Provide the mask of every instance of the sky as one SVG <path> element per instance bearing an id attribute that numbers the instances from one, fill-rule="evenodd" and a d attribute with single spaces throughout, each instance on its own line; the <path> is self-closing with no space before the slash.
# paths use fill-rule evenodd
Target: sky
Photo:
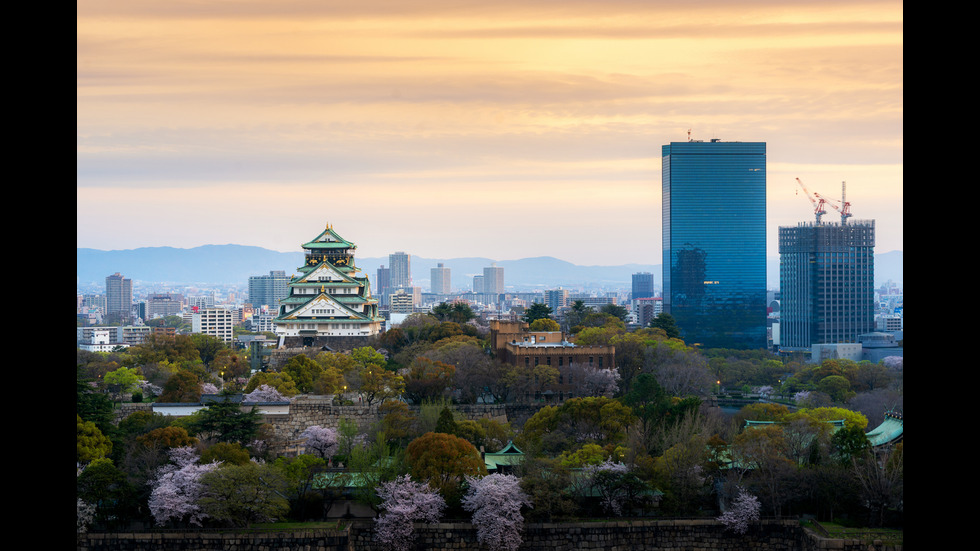
<path id="1" fill-rule="evenodd" d="M 777 227 L 814 220 L 813 207 L 795 179 L 828 198 L 841 199 L 844 181 L 854 219 L 876 220 L 876 253 L 903 249 L 903 4 L 892 1 L 779 0 L 705 1 L 614 0 L 596 1 L 302 0 L 157 1 L 83 0 L 77 3 L 77 247 L 110 250 L 160 246 L 188 248 L 206 244 L 242 244 L 295 253 L 328 224 L 357 246 L 357 257 L 382 257 L 399 250 L 424 258 L 484 257 L 500 261 L 548 255 L 581 265 L 661 264 L 661 145 L 689 140 L 767 141 L 767 255 L 777 256 Z"/>

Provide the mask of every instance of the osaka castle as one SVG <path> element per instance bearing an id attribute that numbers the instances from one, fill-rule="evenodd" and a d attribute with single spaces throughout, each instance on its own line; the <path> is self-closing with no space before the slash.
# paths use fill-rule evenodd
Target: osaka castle
<path id="1" fill-rule="evenodd" d="M 315 346 L 346 347 L 343 341 L 355 341 L 362 337 L 369 337 L 380 332 L 383 320 L 378 314 L 378 301 L 372 297 L 368 278 L 357 269 L 354 263 L 355 245 L 341 237 L 328 224 L 325 230 L 313 240 L 302 245 L 305 252 L 305 262 L 289 280 L 287 297 L 281 300 L 277 317 L 273 321 L 281 347 Z"/>

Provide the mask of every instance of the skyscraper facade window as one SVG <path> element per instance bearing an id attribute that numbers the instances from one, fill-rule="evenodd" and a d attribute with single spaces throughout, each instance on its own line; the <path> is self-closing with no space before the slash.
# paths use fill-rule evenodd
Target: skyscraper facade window
<path id="1" fill-rule="evenodd" d="M 431 269 L 431 275 L 430 279 L 431 287 L 431 292 L 435 294 L 449 294 L 451 289 L 450 280 L 450 268 L 445 267 L 443 263 L 438 263 L 437 267 Z"/>
<path id="2" fill-rule="evenodd" d="M 766 144 L 762 142 L 727 142 L 713 141 L 670 142 L 662 147 L 663 215 L 663 310 L 674 317 L 686 343 L 707 348 L 765 348 L 766 342 Z"/>
<path id="3" fill-rule="evenodd" d="M 402 252 L 389 253 L 390 289 L 396 289 L 400 287 L 410 287 L 412 283 L 411 268 L 410 263 L 411 259 L 409 254 Z"/>
<path id="4" fill-rule="evenodd" d="M 132 296 L 133 298 L 132 285 L 132 280 L 124 277 L 118 271 L 114 274 L 106 277 L 105 283 L 106 291 L 106 317 L 107 321 L 116 322 L 125 322 L 131 320 Z"/>
<path id="5" fill-rule="evenodd" d="M 249 279 L 249 301 L 255 308 L 259 308 L 264 305 L 268 306 L 268 310 L 272 312 L 277 312 L 279 308 L 279 301 L 288 296 L 288 286 L 290 278 L 286 275 L 285 271 L 278 270 L 270 271 L 269 275 L 257 276 L 251 276 Z"/>
<path id="6" fill-rule="evenodd" d="M 390 268 L 386 268 L 383 264 L 376 270 L 375 288 L 377 295 L 380 296 L 383 304 L 387 305 L 387 297 L 390 293 L 391 287 Z"/>
<path id="7" fill-rule="evenodd" d="M 491 294 L 500 294 L 504 293 L 504 268 L 493 264 L 489 267 L 485 267 L 483 270 L 483 292 Z"/>
<path id="8" fill-rule="evenodd" d="M 780 279 L 781 302 L 780 307 L 780 349 L 787 351 L 808 350 L 815 344 L 857 343 L 860 335 L 875 331 L 874 310 L 874 250 L 875 234 L 874 221 L 860 220 L 849 220 L 845 223 L 802 223 L 794 227 L 779 227 Z"/>
<path id="9" fill-rule="evenodd" d="M 632 299 L 649 298 L 654 297 L 654 277 L 652 273 L 646 272 L 641 272 L 632 274 Z"/>

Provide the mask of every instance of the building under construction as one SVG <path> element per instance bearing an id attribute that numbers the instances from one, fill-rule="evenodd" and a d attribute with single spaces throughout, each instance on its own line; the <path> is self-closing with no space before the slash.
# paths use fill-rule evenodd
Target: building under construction
<path id="1" fill-rule="evenodd" d="M 780 260 L 780 290 L 781 294 L 779 336 L 780 349 L 787 352 L 809 350 L 816 344 L 857 343 L 860 335 L 874 331 L 874 260 L 875 226 L 873 220 L 850 220 L 849 203 L 839 207 L 824 200 L 814 201 L 813 195 L 804 187 L 815 206 L 816 221 L 791 227 L 780 227 L 778 237 Z M 840 222 L 823 222 L 824 205 L 830 205 L 841 213 Z"/>

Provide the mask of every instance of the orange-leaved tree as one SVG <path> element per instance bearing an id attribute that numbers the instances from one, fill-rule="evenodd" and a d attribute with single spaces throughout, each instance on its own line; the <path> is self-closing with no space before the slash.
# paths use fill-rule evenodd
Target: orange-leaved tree
<path id="1" fill-rule="evenodd" d="M 487 474 L 485 463 L 477 449 L 465 439 L 450 434 L 429 432 L 412 441 L 406 448 L 406 458 L 414 480 L 427 482 L 432 488 L 437 489 L 451 507 L 459 503 L 462 495 L 461 486 L 465 476 L 483 476 Z"/>

